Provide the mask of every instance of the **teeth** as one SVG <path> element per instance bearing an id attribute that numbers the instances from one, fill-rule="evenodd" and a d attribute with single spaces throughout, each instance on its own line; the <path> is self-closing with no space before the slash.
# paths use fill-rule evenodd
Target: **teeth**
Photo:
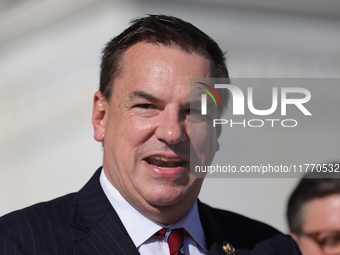
<path id="1" fill-rule="evenodd" d="M 155 159 L 157 160 L 168 161 L 177 162 L 182 160 L 175 158 L 169 158 L 162 156 L 157 155 L 157 156 L 150 157 Z"/>
<path id="2" fill-rule="evenodd" d="M 172 167 L 163 167 L 157 166 L 158 168 L 167 170 L 168 169 L 172 169 Z"/>
<path id="3" fill-rule="evenodd" d="M 177 158 L 168 158 L 163 156 L 157 155 L 144 159 L 150 164 L 156 166 L 162 169 L 169 169 L 184 165 L 184 161 L 181 160 Z"/>

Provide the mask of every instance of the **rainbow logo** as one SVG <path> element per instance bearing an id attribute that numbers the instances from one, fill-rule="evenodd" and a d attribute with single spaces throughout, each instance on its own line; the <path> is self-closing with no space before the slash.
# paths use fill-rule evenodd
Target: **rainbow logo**
<path id="1" fill-rule="evenodd" d="M 201 113 L 202 115 L 206 115 L 207 111 L 207 101 L 206 94 L 202 94 L 201 96 L 202 104 L 201 109 Z M 197 83 L 207 87 L 208 88 L 216 95 L 222 107 L 222 102 L 220 97 L 216 90 L 211 86 L 207 84 L 201 82 L 197 82 Z M 210 91 L 204 88 L 198 87 L 197 88 L 202 90 L 204 91 L 211 97 L 215 104 L 216 107 L 217 105 L 217 103 L 214 96 L 213 95 Z"/>

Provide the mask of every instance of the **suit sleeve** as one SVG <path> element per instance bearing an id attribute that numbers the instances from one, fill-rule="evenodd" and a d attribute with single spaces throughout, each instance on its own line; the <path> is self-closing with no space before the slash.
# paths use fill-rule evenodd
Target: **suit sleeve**
<path id="1" fill-rule="evenodd" d="M 0 230 L 0 254 L 7 255 L 23 255 L 25 254 L 22 250 L 18 243 L 8 234 L 5 233 Z"/>

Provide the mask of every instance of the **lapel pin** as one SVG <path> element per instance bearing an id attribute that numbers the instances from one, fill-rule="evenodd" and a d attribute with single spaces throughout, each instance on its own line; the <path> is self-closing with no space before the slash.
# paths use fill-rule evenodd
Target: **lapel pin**
<path id="1" fill-rule="evenodd" d="M 225 252 L 229 255 L 236 255 L 236 252 L 234 247 L 230 244 L 226 242 L 223 242 L 223 246 L 222 247 Z"/>

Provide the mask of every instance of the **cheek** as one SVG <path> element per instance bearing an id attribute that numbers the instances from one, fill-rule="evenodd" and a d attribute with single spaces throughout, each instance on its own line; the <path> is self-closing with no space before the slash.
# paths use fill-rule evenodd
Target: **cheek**
<path id="1" fill-rule="evenodd" d="M 130 154 L 137 151 L 139 147 L 149 139 L 153 135 L 154 126 L 151 121 L 136 117 L 137 116 L 129 116 L 127 112 L 123 113 L 117 114 L 112 114 L 111 117 L 108 117 L 105 128 L 105 135 L 104 146 L 112 147 L 116 154 Z"/>
<path id="2" fill-rule="evenodd" d="M 141 138 L 150 136 L 154 133 L 155 127 L 155 126 L 152 121 L 148 119 L 144 119 L 136 117 L 131 117 L 127 123 L 127 125 L 126 130 L 130 130 L 128 131 L 128 135 L 134 139 L 138 140 L 138 136 L 139 137 Z"/>
<path id="3" fill-rule="evenodd" d="M 190 126 L 190 132 L 189 132 L 191 141 L 192 140 L 195 141 L 202 143 L 209 141 L 214 135 L 214 133 L 216 133 L 212 126 L 207 122 L 202 122 L 198 123 L 191 123 Z"/>
<path id="4" fill-rule="evenodd" d="M 300 249 L 303 255 L 304 254 L 314 254 L 316 255 L 323 254 L 321 250 L 317 244 L 312 240 L 306 237 L 301 237 L 298 243 Z"/>
<path id="5" fill-rule="evenodd" d="M 147 142 L 147 141 L 151 139 L 155 131 L 155 126 L 151 121 L 147 119 L 143 119 L 135 117 L 133 117 L 128 119 L 122 129 L 123 134 L 122 135 L 124 141 L 122 141 L 122 145 L 124 144 L 128 144 L 131 153 L 134 150 L 140 150 Z"/>
<path id="6" fill-rule="evenodd" d="M 192 147 L 190 148 L 193 150 L 191 154 L 193 157 L 197 157 L 201 164 L 206 165 L 210 164 L 213 158 L 218 147 L 217 142 L 216 130 L 207 123 L 202 123 L 198 124 L 191 124 L 190 129 L 190 139 Z"/>

